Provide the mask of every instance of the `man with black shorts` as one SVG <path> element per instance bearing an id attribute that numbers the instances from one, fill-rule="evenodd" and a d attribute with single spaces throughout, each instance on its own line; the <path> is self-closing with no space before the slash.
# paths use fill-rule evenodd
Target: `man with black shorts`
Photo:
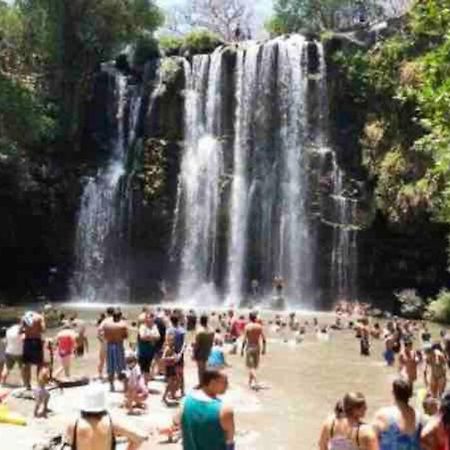
<path id="1" fill-rule="evenodd" d="M 31 390 L 31 366 L 36 364 L 37 370 L 37 378 L 44 362 L 44 351 L 43 334 L 46 329 L 44 317 L 37 313 L 29 311 L 23 317 L 21 323 L 21 330 L 24 334 L 23 349 L 23 373 L 24 383 L 27 390 Z"/>

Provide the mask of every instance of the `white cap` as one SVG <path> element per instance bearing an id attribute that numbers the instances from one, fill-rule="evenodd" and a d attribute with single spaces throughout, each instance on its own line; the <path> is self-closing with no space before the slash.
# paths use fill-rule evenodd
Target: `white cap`
<path id="1" fill-rule="evenodd" d="M 106 395 L 105 391 L 102 386 L 92 386 L 87 389 L 84 395 L 82 402 L 81 411 L 88 413 L 99 413 L 107 411 L 106 399 Z"/>

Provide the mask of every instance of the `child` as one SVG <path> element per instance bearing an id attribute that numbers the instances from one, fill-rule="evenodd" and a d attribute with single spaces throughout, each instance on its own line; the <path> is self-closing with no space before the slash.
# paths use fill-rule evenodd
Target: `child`
<path id="1" fill-rule="evenodd" d="M 223 347 L 223 342 L 220 337 L 216 337 L 207 362 L 207 368 L 215 370 L 221 370 L 228 366 L 226 362 Z"/>
<path id="2" fill-rule="evenodd" d="M 38 387 L 35 392 L 35 402 L 34 417 L 38 418 L 39 417 L 47 418 L 49 410 L 48 406 L 50 398 L 50 394 L 48 390 L 47 391 L 47 386 L 50 380 L 50 371 L 48 365 L 44 365 L 39 373 L 38 380 Z"/>
<path id="3" fill-rule="evenodd" d="M 147 400 L 149 393 L 143 376 L 137 362 L 137 358 L 134 353 L 130 353 L 126 357 L 127 370 L 120 375 L 119 380 L 124 382 L 124 386 L 125 400 L 124 405 L 127 409 L 129 414 L 133 413 L 134 408 L 146 409 L 145 401 Z"/>
<path id="4" fill-rule="evenodd" d="M 166 346 L 163 353 L 162 359 L 165 365 L 166 369 L 166 377 L 167 385 L 162 399 L 167 405 L 168 401 L 168 394 L 173 399 L 175 399 L 175 395 L 179 387 L 179 382 L 176 369 L 176 359 L 177 355 L 175 349 L 175 335 L 169 334 L 167 337 Z"/>
<path id="5" fill-rule="evenodd" d="M 432 417 L 436 416 L 439 412 L 439 401 L 430 394 L 428 393 L 425 397 L 422 404 L 425 415 L 425 421 L 428 422 Z"/>

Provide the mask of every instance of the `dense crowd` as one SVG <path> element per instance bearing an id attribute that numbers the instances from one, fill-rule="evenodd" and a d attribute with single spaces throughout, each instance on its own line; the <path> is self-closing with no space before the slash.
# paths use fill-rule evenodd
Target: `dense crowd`
<path id="1" fill-rule="evenodd" d="M 367 407 L 366 397 L 361 393 L 351 391 L 338 400 L 334 412 L 324 421 L 318 444 L 319 450 L 450 450 L 450 393 L 445 393 L 447 369 L 450 364 L 450 336 L 443 330 L 438 341 L 434 341 L 426 323 L 395 318 L 378 322 L 368 318 L 366 305 L 342 303 L 336 307 L 334 324 L 322 326 L 317 319 L 301 321 L 295 313 L 277 314 L 265 324 L 256 311 L 243 316 L 233 310 L 197 315 L 196 310 L 188 310 L 144 307 L 135 321 L 128 320 L 119 308 L 108 308 L 97 320 L 98 359 L 97 378 L 108 383 L 110 391 L 123 392 L 122 406 L 128 414 L 147 414 L 147 400 L 150 394 L 149 383 L 155 379 L 164 379 L 166 385 L 161 400 L 169 406 L 180 406 L 172 424 L 158 431 L 172 441 L 181 439 L 184 450 L 231 450 L 235 448 L 235 424 L 233 408 L 224 405 L 220 399 L 228 388 L 227 353 L 245 355 L 249 389 L 260 389 L 257 373 L 261 357 L 266 351 L 265 327 L 285 341 L 288 332 L 299 345 L 307 333 L 315 333 L 318 340 L 326 343 L 332 334 L 345 330 L 352 332 L 359 341 L 360 358 L 371 355 L 374 340 L 382 342 L 384 363 L 397 369 L 398 374 L 392 384 L 392 405 L 378 410 L 371 421 L 364 421 Z M 90 382 L 86 377 L 78 378 L 73 375 L 73 360 L 89 351 L 86 324 L 75 316 L 68 318 L 61 316 L 61 325 L 53 337 L 46 337 L 46 316 L 33 312 L 28 312 L 0 335 L 0 381 L 5 386 L 15 365 L 19 366 L 24 388 L 35 395 L 35 417 L 46 417 L 49 410 L 50 387 L 82 384 Z M 129 450 L 138 449 L 148 436 L 109 415 L 103 383 L 97 382 L 86 388 L 81 414 L 66 430 L 66 440 L 73 450 L 103 450 L 115 448 L 117 435 L 127 438 Z M 185 363 L 190 356 L 197 368 L 197 386 L 192 390 L 186 390 Z M 37 367 L 35 389 L 32 390 L 32 366 Z M 422 375 L 425 388 L 413 388 Z M 420 400 L 420 408 L 410 403 L 414 395 Z"/>

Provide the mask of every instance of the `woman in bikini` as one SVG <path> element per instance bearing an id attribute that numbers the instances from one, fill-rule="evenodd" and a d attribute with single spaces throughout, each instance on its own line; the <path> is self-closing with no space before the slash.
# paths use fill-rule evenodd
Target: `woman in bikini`
<path id="1" fill-rule="evenodd" d="M 363 423 L 362 420 L 365 415 L 367 407 L 365 397 L 360 393 L 347 393 L 342 402 L 339 402 L 335 409 L 335 414 L 326 420 L 322 428 L 319 444 L 319 450 L 379 450 L 378 441 L 375 432 L 371 426 Z"/>

